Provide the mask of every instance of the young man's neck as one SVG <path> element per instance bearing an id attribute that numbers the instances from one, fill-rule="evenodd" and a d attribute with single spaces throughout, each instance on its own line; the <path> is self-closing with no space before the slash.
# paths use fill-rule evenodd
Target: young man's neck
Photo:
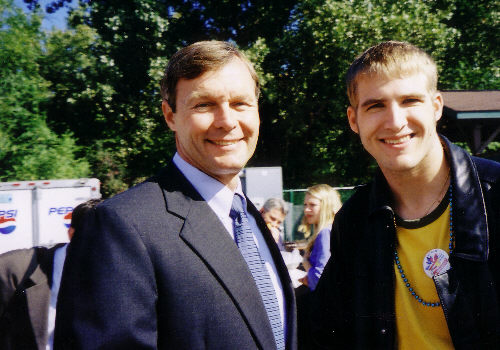
<path id="1" fill-rule="evenodd" d="M 431 213 L 439 204 L 446 193 L 450 183 L 450 167 L 446 158 L 443 148 L 440 146 L 432 156 L 427 165 L 406 171 L 397 172 L 383 171 L 385 177 L 392 191 L 393 203 L 393 207 L 397 215 L 404 219 L 410 220 L 415 219 L 419 219 Z"/>

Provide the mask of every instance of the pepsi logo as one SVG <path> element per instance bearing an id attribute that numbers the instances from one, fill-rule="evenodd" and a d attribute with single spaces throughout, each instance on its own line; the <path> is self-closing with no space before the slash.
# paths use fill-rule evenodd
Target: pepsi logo
<path id="1" fill-rule="evenodd" d="M 66 228 L 69 229 L 71 225 L 72 213 L 73 212 L 70 212 L 66 214 L 63 219 L 63 222 Z"/>
<path id="2" fill-rule="evenodd" d="M 73 207 L 69 206 L 65 206 L 61 207 L 53 207 L 49 208 L 49 210 L 48 215 L 50 216 L 51 214 L 60 215 L 64 215 L 73 211 Z"/>
<path id="3" fill-rule="evenodd" d="M 16 221 L 14 217 L 9 218 L 5 218 L 5 216 L 0 216 L 0 234 L 9 234 L 13 232 L 16 228 Z"/>

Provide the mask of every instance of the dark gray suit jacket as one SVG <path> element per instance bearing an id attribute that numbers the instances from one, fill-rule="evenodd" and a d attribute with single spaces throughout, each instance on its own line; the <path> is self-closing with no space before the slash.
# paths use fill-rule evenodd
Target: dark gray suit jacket
<path id="1" fill-rule="evenodd" d="M 259 293 L 248 268 L 236 245 L 213 211 L 175 166 L 171 162 L 159 175 L 99 205 L 88 219 L 88 225 L 81 234 L 74 237 L 69 247 L 58 302 L 55 341 L 55 349 L 191 349 L 275 349 L 275 344 L 271 328 Z M 253 205 L 249 203 L 249 209 L 256 218 L 275 261 L 283 287 L 286 300 L 287 328 L 287 349 L 296 349 L 296 311 L 292 285 L 279 251 L 263 220 Z"/>
<path id="2" fill-rule="evenodd" d="M 13 349 L 45 349 L 47 341 L 48 313 L 52 280 L 53 263 L 55 250 L 65 244 L 59 244 L 51 248 L 39 247 L 16 250 L 5 253 L 0 256 L 0 349 L 4 350 Z"/>

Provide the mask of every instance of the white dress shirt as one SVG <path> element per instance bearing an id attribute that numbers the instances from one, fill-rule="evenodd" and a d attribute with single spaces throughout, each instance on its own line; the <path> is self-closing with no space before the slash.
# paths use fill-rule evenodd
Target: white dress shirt
<path id="1" fill-rule="evenodd" d="M 52 284 L 50 296 L 50 300 L 48 318 L 48 341 L 46 346 L 46 350 L 52 350 L 53 348 L 54 335 L 56 312 L 56 307 L 58 294 L 61 280 L 63 267 L 66 255 L 67 244 L 57 249 L 54 253 L 53 271 L 52 278 Z"/>
<path id="2" fill-rule="evenodd" d="M 181 172 L 188 180 L 212 209 L 220 220 L 233 240 L 234 240 L 233 225 L 232 220 L 229 215 L 235 193 L 239 194 L 246 200 L 242 190 L 241 182 L 238 177 L 238 184 L 235 192 L 234 192 L 219 181 L 209 176 L 185 161 L 177 152 L 173 157 L 173 162 Z M 255 242 L 269 274 L 275 290 L 280 309 L 282 325 L 286 335 L 285 311 L 284 307 L 285 303 L 283 290 L 274 261 L 262 233 L 258 227 L 255 219 L 246 209 L 246 204 L 245 209 L 251 227 Z"/>

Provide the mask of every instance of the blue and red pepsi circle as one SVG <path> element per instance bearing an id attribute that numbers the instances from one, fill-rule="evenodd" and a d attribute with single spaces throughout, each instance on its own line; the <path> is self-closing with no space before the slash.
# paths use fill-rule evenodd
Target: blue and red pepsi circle
<path id="1" fill-rule="evenodd" d="M 13 232 L 16 228 L 16 219 L 13 217 L 7 218 L 4 216 L 0 216 L 0 234 L 9 234 Z"/>
<path id="2" fill-rule="evenodd" d="M 71 225 L 72 213 L 73 212 L 70 212 L 66 214 L 63 219 L 63 222 L 66 228 L 69 229 Z"/>

